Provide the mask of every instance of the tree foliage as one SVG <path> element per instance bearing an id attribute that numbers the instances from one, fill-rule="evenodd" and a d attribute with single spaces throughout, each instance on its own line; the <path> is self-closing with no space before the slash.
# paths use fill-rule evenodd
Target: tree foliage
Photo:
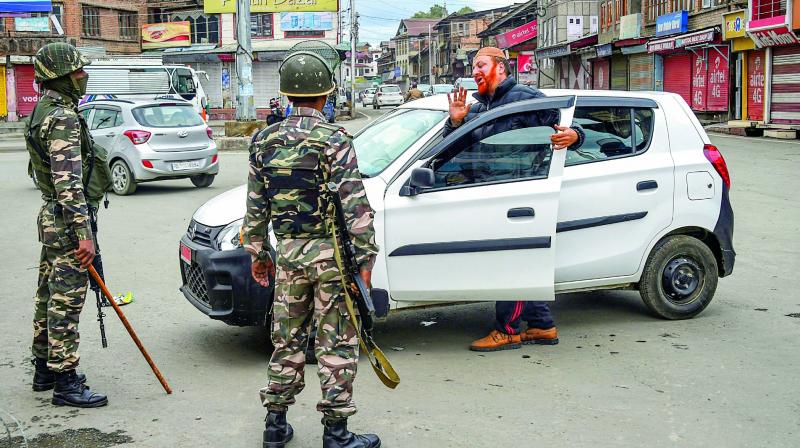
<path id="1" fill-rule="evenodd" d="M 443 6 L 438 4 L 433 4 L 430 8 L 428 12 L 420 11 L 416 12 L 411 18 L 435 19 L 447 17 L 447 11 Z"/>
<path id="2" fill-rule="evenodd" d="M 466 14 L 470 13 L 475 12 L 473 9 L 468 6 L 465 6 L 457 11 L 457 14 Z"/>

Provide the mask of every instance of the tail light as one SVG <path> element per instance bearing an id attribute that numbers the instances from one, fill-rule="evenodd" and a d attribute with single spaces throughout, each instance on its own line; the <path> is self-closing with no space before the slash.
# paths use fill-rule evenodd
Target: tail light
<path id="1" fill-rule="evenodd" d="M 151 161 L 149 160 L 142 160 L 142 165 L 146 168 L 154 168 L 154 167 Z"/>
<path id="2" fill-rule="evenodd" d="M 218 159 L 218 155 L 216 154 L 212 156 L 211 163 L 212 164 L 216 163 Z"/>
<path id="3" fill-rule="evenodd" d="M 380 93 L 375 94 L 380 97 L 381 95 L 382 97 L 382 93 L 378 92 Z"/>
<path id="4" fill-rule="evenodd" d="M 208 138 L 213 140 L 213 131 L 209 126 L 208 128 L 207 126 L 206 131 Z"/>
<path id="5" fill-rule="evenodd" d="M 128 130 L 124 132 L 124 135 L 128 137 L 133 144 L 136 145 L 142 144 L 147 142 L 151 136 L 150 132 L 139 130 Z"/>
<path id="6" fill-rule="evenodd" d="M 721 177 L 726 187 L 730 188 L 731 182 L 729 173 L 726 162 L 716 146 L 709 144 L 705 144 L 703 150 L 705 156 L 714 167 L 717 172 Z"/>

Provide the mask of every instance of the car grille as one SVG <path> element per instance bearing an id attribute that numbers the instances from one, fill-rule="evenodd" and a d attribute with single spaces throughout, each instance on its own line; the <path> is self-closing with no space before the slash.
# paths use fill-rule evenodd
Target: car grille
<path id="1" fill-rule="evenodd" d="M 187 234 L 191 241 L 206 247 L 213 247 L 212 242 L 219 229 L 212 227 L 205 226 L 192 220 L 187 230 Z"/>
<path id="2" fill-rule="evenodd" d="M 205 303 L 210 305 L 210 299 L 208 293 L 207 286 L 202 271 L 199 266 L 200 265 L 194 264 L 190 265 L 184 261 L 185 283 L 191 292 L 193 296 Z"/>

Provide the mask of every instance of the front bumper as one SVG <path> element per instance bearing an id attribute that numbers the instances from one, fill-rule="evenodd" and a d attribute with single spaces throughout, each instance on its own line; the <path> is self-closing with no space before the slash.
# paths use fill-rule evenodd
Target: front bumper
<path id="1" fill-rule="evenodd" d="M 188 301 L 199 310 L 213 319 L 222 321 L 231 325 L 246 326 L 265 325 L 273 296 L 273 287 L 263 288 L 252 279 L 250 255 L 242 248 L 226 251 L 222 251 L 200 244 L 185 235 L 181 239 L 181 243 L 192 249 L 192 260 L 190 264 L 181 259 L 179 250 L 179 260 L 182 282 L 180 290 Z M 211 240 L 213 245 L 216 234 L 214 233 Z M 271 279 L 271 286 L 275 282 Z"/>

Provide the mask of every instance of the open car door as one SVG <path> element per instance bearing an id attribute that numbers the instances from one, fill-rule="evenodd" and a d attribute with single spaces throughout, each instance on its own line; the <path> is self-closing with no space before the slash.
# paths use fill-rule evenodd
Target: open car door
<path id="1" fill-rule="evenodd" d="M 409 301 L 538 300 L 554 300 L 554 270 L 555 236 L 560 192 L 566 149 L 554 151 L 550 143 L 554 123 L 569 127 L 574 113 L 575 96 L 560 96 L 534 99 L 511 104 L 488 111 L 461 126 L 441 142 L 422 155 L 388 186 L 385 199 L 385 253 L 391 297 L 396 300 Z M 499 133 L 493 132 L 493 123 L 498 120 L 513 120 L 515 129 Z"/>

